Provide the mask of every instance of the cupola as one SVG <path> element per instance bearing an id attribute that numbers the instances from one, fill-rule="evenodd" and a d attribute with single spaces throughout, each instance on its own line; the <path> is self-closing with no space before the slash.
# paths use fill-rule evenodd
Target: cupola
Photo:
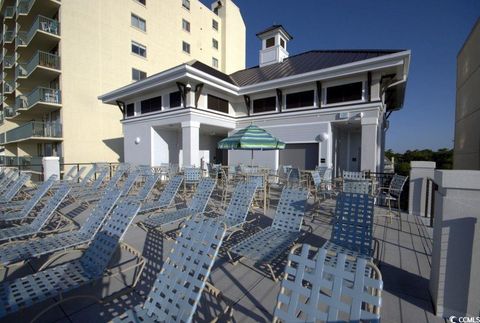
<path id="1" fill-rule="evenodd" d="M 255 35 L 262 41 L 262 46 L 259 55 L 259 63 L 260 67 L 271 64 L 283 62 L 283 60 L 289 56 L 287 49 L 287 44 L 293 37 L 286 31 L 282 25 L 274 25 Z"/>

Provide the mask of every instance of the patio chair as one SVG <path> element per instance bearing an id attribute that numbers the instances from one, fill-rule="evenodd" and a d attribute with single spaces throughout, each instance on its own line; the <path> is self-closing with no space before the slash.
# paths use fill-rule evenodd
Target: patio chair
<path id="1" fill-rule="evenodd" d="M 343 185 L 343 192 L 353 193 L 366 194 L 371 194 L 371 181 L 369 180 L 344 180 Z"/>
<path id="2" fill-rule="evenodd" d="M 31 174 L 27 173 L 22 173 L 16 181 L 9 186 L 3 193 L 0 197 L 0 203 L 4 204 L 5 203 L 9 203 L 19 192 L 26 183 L 30 180 Z"/>
<path id="3" fill-rule="evenodd" d="M 11 171 L 6 174 L 0 183 L 0 194 L 2 194 L 17 180 L 20 175 L 20 172 L 12 171 Z"/>
<path id="4" fill-rule="evenodd" d="M 139 203 L 128 203 L 119 204 L 102 230 L 96 236 L 83 255 L 79 258 L 63 264 L 40 271 L 34 274 L 10 281 L 0 282 L 0 318 L 43 301 L 56 297 L 60 297 L 60 301 L 45 308 L 34 320 L 53 307 L 58 305 L 63 299 L 63 294 L 88 284 L 93 283 L 102 278 L 107 267 L 126 231 L 139 209 Z"/>
<path id="5" fill-rule="evenodd" d="M 207 281 L 225 235 L 225 224 L 219 222 L 212 219 L 203 218 L 199 219 L 194 218 L 186 222 L 170 251 L 154 284 L 143 305 L 139 305 L 114 318 L 113 322 L 191 322 L 205 286 L 217 295 L 220 292 L 210 285 Z"/>
<path id="6" fill-rule="evenodd" d="M 54 214 L 56 210 L 61 203 L 68 194 L 70 190 L 67 184 L 58 189 L 39 212 L 30 224 L 14 227 L 0 229 L 0 242 L 16 239 L 28 237 L 35 235 L 41 232 L 41 230 Z"/>
<path id="7" fill-rule="evenodd" d="M 109 168 L 107 165 L 95 164 L 83 180 L 79 183 L 75 183 L 71 184 L 72 190 L 73 195 L 77 194 L 81 194 L 86 191 L 94 191 L 100 188 L 102 185 L 109 172 Z"/>
<path id="8" fill-rule="evenodd" d="M 112 210 L 120 197 L 120 190 L 115 188 L 106 191 L 101 199 L 92 210 L 84 223 L 79 230 L 61 233 L 42 238 L 29 240 L 24 242 L 16 241 L 9 245 L 4 245 L 0 246 L 0 265 L 4 266 L 38 257 L 60 251 L 65 251 L 91 242 L 106 220 L 108 215 Z M 53 259 L 63 256 L 62 253 Z"/>
<path id="9" fill-rule="evenodd" d="M 397 204 L 398 216 L 401 217 L 401 209 L 400 205 L 403 188 L 408 179 L 408 176 L 403 176 L 395 174 L 392 179 L 388 187 L 378 187 L 377 198 L 379 198 L 387 201 L 389 211 L 388 215 L 392 215 L 391 202 L 396 200 Z"/>
<path id="10" fill-rule="evenodd" d="M 247 258 L 258 264 L 264 264 L 268 268 L 273 279 L 277 282 L 277 278 L 270 264 L 276 258 L 280 255 L 287 249 L 299 238 L 305 210 L 305 206 L 308 195 L 307 189 L 299 187 L 285 187 L 282 192 L 271 227 L 265 228 L 237 244 L 228 250 L 227 253 L 231 261 L 235 263 L 232 253 Z"/>
<path id="11" fill-rule="evenodd" d="M 191 201 L 188 203 L 186 208 L 150 215 L 149 217 L 138 223 L 138 225 L 147 231 L 150 229 L 155 229 L 160 228 L 165 225 L 176 223 L 194 215 L 201 214 L 204 212 L 216 184 L 216 180 L 209 178 L 203 178 L 198 185 Z"/>
<path id="12" fill-rule="evenodd" d="M 344 170 L 342 174 L 342 177 L 344 181 L 347 180 L 351 181 L 358 180 L 367 180 L 366 175 L 364 172 L 350 171 L 346 171 Z"/>
<path id="13" fill-rule="evenodd" d="M 128 171 L 131 165 L 121 163 L 116 169 L 114 175 L 110 179 L 105 187 L 98 189 L 94 191 L 84 191 L 74 195 L 75 199 L 80 200 L 85 203 L 90 203 L 96 201 L 100 199 L 104 191 L 108 190 L 112 190 L 117 187 L 118 183 L 122 178 Z"/>
<path id="14" fill-rule="evenodd" d="M 255 193 L 258 188 L 258 184 L 250 181 L 237 184 L 235 188 L 227 208 L 224 214 L 214 218 L 215 220 L 220 221 L 226 224 L 227 232 L 228 236 L 226 240 L 229 240 L 233 234 L 239 231 L 243 231 L 243 227 L 245 224 L 253 221 L 246 221 L 247 216 L 255 195 Z"/>
<path id="15" fill-rule="evenodd" d="M 131 195 L 124 196 L 124 199 L 131 201 L 135 201 L 144 202 L 150 194 L 160 178 L 161 174 L 153 174 L 155 175 L 151 175 L 143 176 L 144 180 L 142 185 L 139 191 Z"/>
<path id="16" fill-rule="evenodd" d="M 373 234 L 374 212 L 374 197 L 366 194 L 348 193 L 340 193 L 337 198 L 335 212 L 330 240 L 325 243 L 323 247 L 336 253 L 345 253 L 354 258 L 361 257 L 370 261 L 374 261 L 374 256 L 377 260 L 379 255 L 373 255 L 379 251 L 378 240 L 374 239 Z M 335 259 L 330 260 L 335 262 Z"/>
<path id="17" fill-rule="evenodd" d="M 37 206 L 40 201 L 44 196 L 50 189 L 57 178 L 57 175 L 51 175 L 49 179 L 41 184 L 36 190 L 33 196 L 29 200 L 19 201 L 23 204 L 15 204 L 16 206 L 12 208 L 12 206 L 9 211 L 0 215 L 0 222 L 4 222 L 17 221 L 23 220 L 27 218 L 32 210 Z"/>
<path id="18" fill-rule="evenodd" d="M 290 167 L 289 169 L 288 167 L 287 180 L 287 185 L 300 185 L 301 178 L 299 169 L 294 167 Z"/>
<path id="19" fill-rule="evenodd" d="M 187 186 L 191 186 L 192 188 L 192 193 L 200 181 L 202 177 L 202 170 L 199 168 L 193 168 L 187 167 L 189 168 L 184 168 L 184 180 L 183 182 L 184 188 L 183 192 L 185 197 L 187 193 Z"/>
<path id="20" fill-rule="evenodd" d="M 148 212 L 168 207 L 172 202 L 177 194 L 181 184 L 183 180 L 183 176 L 177 175 L 169 180 L 165 187 L 160 196 L 156 201 L 142 204 L 142 206 L 139 212 L 141 213 Z"/>
<path id="21" fill-rule="evenodd" d="M 327 259 L 329 251 L 323 248 L 317 249 L 307 244 L 295 246 L 289 255 L 287 264 L 285 268 L 285 276 L 282 281 L 275 308 L 273 322 L 380 322 L 381 294 L 383 284 L 381 274 L 377 267 L 366 259 L 358 258 L 350 261 L 355 261 L 354 272 L 347 270 L 345 264 L 348 259 L 348 255 L 340 253 L 333 255 L 337 260 L 334 264 Z M 368 277 L 363 274 L 367 270 L 376 274 L 372 277 Z"/>

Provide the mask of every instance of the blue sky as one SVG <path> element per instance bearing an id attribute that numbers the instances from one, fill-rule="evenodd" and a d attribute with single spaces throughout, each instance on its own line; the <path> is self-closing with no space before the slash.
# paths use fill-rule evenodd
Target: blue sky
<path id="1" fill-rule="evenodd" d="M 234 0 L 242 12 L 247 28 L 247 67 L 258 65 L 258 52 L 260 44 L 255 33 L 273 24 L 282 24 L 295 37 L 289 44 L 290 55 L 314 49 L 411 49 L 412 58 L 404 108 L 390 116 L 390 128 L 387 133 L 387 147 L 397 152 L 415 149 L 453 147 L 456 69 L 456 56 L 470 31 L 480 14 L 480 0 L 399 0 L 395 1 L 389 0 L 295 0 Z"/>

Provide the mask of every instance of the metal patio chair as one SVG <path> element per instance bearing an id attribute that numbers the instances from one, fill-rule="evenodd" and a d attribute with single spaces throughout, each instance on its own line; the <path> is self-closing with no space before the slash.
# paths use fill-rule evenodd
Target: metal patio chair
<path id="1" fill-rule="evenodd" d="M 34 321 L 50 309 L 63 301 L 63 294 L 88 284 L 93 283 L 102 278 L 109 263 L 126 231 L 139 209 L 139 203 L 129 202 L 119 204 L 102 230 L 96 236 L 83 255 L 79 258 L 58 266 L 48 268 L 31 275 L 10 281 L 0 283 L 0 318 L 48 299 L 60 296 L 60 301 L 47 307 L 37 315 Z M 75 297 L 94 297 L 89 295 L 78 295 Z"/>
<path id="2" fill-rule="evenodd" d="M 34 194 L 30 199 L 22 201 L 18 201 L 22 204 L 16 203 L 14 207 L 11 206 L 9 211 L 4 213 L 0 214 L 0 222 L 20 221 L 28 218 L 29 215 L 33 210 L 39 203 L 40 201 L 51 188 L 53 184 L 57 179 L 57 175 L 51 175 L 49 179 L 41 184 L 36 190 Z"/>
<path id="3" fill-rule="evenodd" d="M 29 237 L 41 233 L 42 229 L 53 216 L 55 212 L 58 207 L 68 194 L 70 190 L 69 185 L 65 185 L 56 190 L 56 192 L 49 199 L 44 206 L 30 224 L 14 227 L 0 229 L 0 242 L 16 239 Z"/>
<path id="4" fill-rule="evenodd" d="M 356 258 L 361 257 L 374 262 L 374 256 L 377 260 L 379 249 L 378 240 L 374 239 L 373 234 L 374 212 L 374 197 L 366 194 L 348 193 L 341 193 L 337 196 L 335 212 L 330 240 L 325 243 L 323 248 L 338 253 L 338 252 L 347 254 L 352 257 Z M 335 259 L 330 260 L 335 262 Z"/>
<path id="5" fill-rule="evenodd" d="M 0 184 L 0 195 L 4 193 L 19 177 L 21 172 L 11 171 L 7 173 L 1 181 Z"/>
<path id="6" fill-rule="evenodd" d="M 94 191 L 85 191 L 76 195 L 75 194 L 75 199 L 80 200 L 85 203 L 90 203 L 99 199 L 100 199 L 104 191 L 111 190 L 115 189 L 120 181 L 128 171 L 131 165 L 122 163 L 123 164 L 119 164 L 115 171 L 115 172 L 108 182 L 104 188 L 101 188 Z M 128 182 L 128 177 L 127 180 Z"/>
<path id="7" fill-rule="evenodd" d="M 27 173 L 22 173 L 17 180 L 8 187 L 3 193 L 0 197 L 0 203 L 2 204 L 9 203 L 20 191 L 25 184 L 30 180 L 31 174 Z"/>
<path id="8" fill-rule="evenodd" d="M 183 180 L 183 175 L 176 175 L 168 181 L 164 189 L 159 197 L 156 201 L 152 202 L 143 203 L 139 213 L 149 212 L 160 209 L 169 207 L 177 194 Z"/>
<path id="9" fill-rule="evenodd" d="M 397 201 L 397 206 L 398 216 L 401 217 L 401 209 L 400 205 L 403 188 L 408 179 L 408 176 L 403 176 L 395 174 L 392 179 L 388 187 L 378 187 L 377 198 L 381 199 L 386 200 L 388 207 L 390 216 L 392 213 L 391 205 L 392 201 Z"/>
<path id="10" fill-rule="evenodd" d="M 17 241 L 4 245 L 0 246 L 0 266 L 8 266 L 12 264 L 60 251 L 68 252 L 67 250 L 84 245 L 92 241 L 104 223 L 120 197 L 120 191 L 114 187 L 114 189 L 106 191 L 101 199 L 92 210 L 84 223 L 79 230 L 61 233 L 42 238 L 33 239 L 23 242 Z"/>
<path id="11" fill-rule="evenodd" d="M 160 180 L 161 174 L 154 174 L 150 175 L 142 176 L 144 180 L 141 187 L 139 191 L 131 195 L 124 196 L 124 200 L 135 201 L 144 202 L 150 194 L 153 189 L 159 180 Z"/>
<path id="12" fill-rule="evenodd" d="M 247 216 L 255 195 L 255 193 L 258 188 L 258 184 L 250 181 L 248 182 L 244 182 L 237 184 L 235 188 L 227 208 L 223 215 L 218 216 L 213 219 L 220 221 L 226 224 L 227 232 L 228 236 L 227 241 L 236 232 L 243 230 L 243 226 L 248 223 L 253 221 L 246 221 Z"/>
<path id="13" fill-rule="evenodd" d="M 295 246 L 289 255 L 275 309 L 273 322 L 379 322 L 380 318 L 381 296 L 383 285 L 381 274 L 377 267 L 366 259 L 359 258 L 351 260 L 348 255 L 341 253 L 332 255 L 338 260 L 334 263 L 328 261 L 329 251 L 323 248 L 317 249 L 307 244 Z M 346 268 L 346 261 L 355 261 L 355 268 L 353 272 Z M 363 274 L 366 270 L 374 273 L 374 277 L 368 277 Z"/>
<path id="14" fill-rule="evenodd" d="M 205 211 L 208 202 L 216 184 L 216 180 L 209 178 L 203 178 L 198 185 L 193 196 L 192 200 L 188 203 L 186 208 L 150 215 L 149 217 L 138 223 L 139 226 L 147 231 L 150 229 L 157 229 L 163 227 L 161 226 L 172 224 L 183 220 L 194 215 L 201 214 Z"/>
<path id="15" fill-rule="evenodd" d="M 71 194 L 74 195 L 84 194 L 84 192 L 95 191 L 99 189 L 102 185 L 109 172 L 109 166 L 101 164 L 95 164 L 86 176 L 81 183 L 71 183 L 72 190 Z"/>
<path id="16" fill-rule="evenodd" d="M 125 313 L 114 318 L 113 322 L 191 322 L 205 286 L 215 295 L 219 295 L 219 291 L 207 282 L 225 235 L 225 224 L 212 219 L 202 218 L 194 218 L 186 222 L 175 242 L 144 304 L 136 306 Z"/>
<path id="17" fill-rule="evenodd" d="M 365 180 L 344 180 L 343 182 L 343 186 L 342 188 L 343 192 L 353 193 L 366 194 L 370 194 L 372 193 L 372 189 L 371 181 L 367 179 Z"/>
<path id="18" fill-rule="evenodd" d="M 184 175 L 184 179 L 183 183 L 184 187 L 183 192 L 185 198 L 188 194 L 186 193 L 191 193 L 193 192 L 200 181 L 202 177 L 202 169 L 198 168 L 190 167 L 185 167 L 183 170 Z M 187 188 L 191 188 L 190 190 Z"/>
<path id="19" fill-rule="evenodd" d="M 306 201 L 308 197 L 308 189 L 299 187 L 285 187 L 282 192 L 271 227 L 265 228 L 237 244 L 227 251 L 229 257 L 235 264 L 232 254 L 247 258 L 258 264 L 263 264 L 268 268 L 273 279 L 277 282 L 277 278 L 270 264 L 270 263 L 292 245 L 300 236 Z"/>

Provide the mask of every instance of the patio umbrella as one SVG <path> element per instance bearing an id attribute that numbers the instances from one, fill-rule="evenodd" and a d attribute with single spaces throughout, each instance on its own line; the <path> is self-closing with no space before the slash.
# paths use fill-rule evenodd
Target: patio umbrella
<path id="1" fill-rule="evenodd" d="M 254 150 L 274 150 L 285 149 L 285 143 L 279 140 L 273 136 L 265 130 L 255 125 L 252 124 L 238 131 L 232 135 L 218 142 L 218 149 L 241 150 L 251 150 L 251 161 L 253 166 L 253 154 Z"/>

